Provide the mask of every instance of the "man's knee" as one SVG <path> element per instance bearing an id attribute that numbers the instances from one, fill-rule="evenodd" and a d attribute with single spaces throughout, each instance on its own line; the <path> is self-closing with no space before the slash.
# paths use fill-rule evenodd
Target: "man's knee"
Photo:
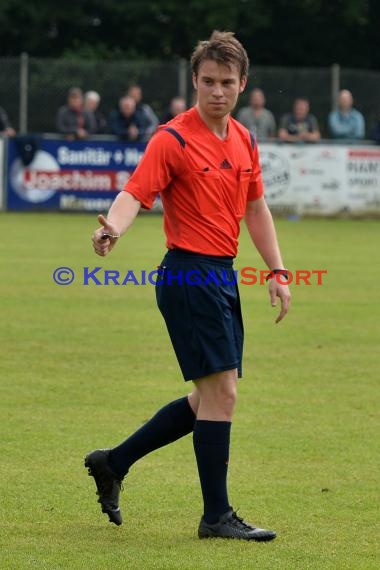
<path id="1" fill-rule="evenodd" d="M 213 399 L 217 402 L 219 406 L 232 411 L 235 405 L 237 396 L 236 383 L 232 383 L 226 384 L 221 384 L 217 386 L 213 394 Z"/>
<path id="2" fill-rule="evenodd" d="M 232 413 L 237 399 L 237 376 L 236 371 L 228 371 L 211 375 L 196 382 L 202 405 L 208 408 L 218 409 L 228 414 Z"/>
<path id="3" fill-rule="evenodd" d="M 195 387 L 193 391 L 189 394 L 188 393 L 188 398 L 189 404 L 193 411 L 196 416 L 198 411 L 200 400 L 199 393 L 196 387 Z"/>

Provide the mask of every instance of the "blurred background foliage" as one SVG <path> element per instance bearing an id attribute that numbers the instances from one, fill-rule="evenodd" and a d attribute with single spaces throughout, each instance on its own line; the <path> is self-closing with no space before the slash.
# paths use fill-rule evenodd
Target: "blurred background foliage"
<path id="1" fill-rule="evenodd" d="M 328 66 L 335 62 L 347 67 L 380 69 L 379 31 L 380 27 L 380 0 L 189 0 L 184 4 L 176 0 L 67 0 L 61 3 L 48 0 L 0 0 L 0 56 L 15 56 L 23 52 L 40 57 L 59 57 L 75 59 L 107 59 L 111 60 L 142 59 L 174 60 L 188 57 L 198 39 L 206 39 L 214 28 L 232 30 L 245 45 L 253 65 Z"/>

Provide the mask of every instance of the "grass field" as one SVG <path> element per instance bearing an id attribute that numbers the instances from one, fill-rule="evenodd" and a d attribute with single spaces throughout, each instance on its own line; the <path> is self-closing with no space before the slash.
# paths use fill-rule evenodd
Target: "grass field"
<path id="1" fill-rule="evenodd" d="M 0 467 L 1 569 L 147 569 L 366 570 L 379 568 L 378 484 L 379 404 L 377 400 L 379 371 L 379 263 L 380 225 L 378 221 L 278 220 L 278 233 L 289 269 L 328 269 L 322 286 L 294 286 L 292 311 L 281 325 L 273 325 L 277 311 L 270 307 L 265 286 L 241 286 L 246 333 L 244 379 L 239 385 L 240 395 L 233 429 L 230 471 L 230 500 L 247 520 L 278 530 L 278 540 L 267 544 L 197 540 L 196 531 L 202 509 L 191 436 L 153 453 L 134 466 L 126 480 L 122 501 L 125 523 L 121 528 L 109 524 L 96 503 L 95 486 L 81 465 L 84 454 L 93 448 L 114 445 L 143 422 L 161 405 L 186 392 L 164 326 L 156 306 L 153 286 L 83 286 L 83 266 L 126 270 L 155 269 L 164 251 L 160 217 L 141 217 L 110 256 L 102 260 L 93 254 L 89 237 L 96 224 L 96 216 L 63 214 L 1 214 L 1 303 L 0 424 L 2 447 Z M 236 267 L 262 266 L 244 231 Z M 76 273 L 76 280 L 69 286 L 57 286 L 51 278 L 55 267 L 70 266 Z"/>

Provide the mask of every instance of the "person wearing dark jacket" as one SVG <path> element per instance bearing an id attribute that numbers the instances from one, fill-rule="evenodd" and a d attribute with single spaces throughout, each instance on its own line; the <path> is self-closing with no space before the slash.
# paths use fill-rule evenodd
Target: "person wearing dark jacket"
<path id="1" fill-rule="evenodd" d="M 144 137 L 144 126 L 139 116 L 136 112 L 136 105 L 135 100 L 129 95 L 122 97 L 119 101 L 119 107 L 111 112 L 109 119 L 109 129 L 111 133 L 117 136 L 122 140 L 129 141 L 142 141 Z"/>
<path id="2" fill-rule="evenodd" d="M 169 106 L 166 112 L 161 117 L 160 123 L 163 124 L 171 120 L 175 117 L 181 113 L 186 111 L 187 108 L 186 101 L 182 96 L 176 96 L 171 99 Z"/>
<path id="3" fill-rule="evenodd" d="M 148 141 L 153 134 L 156 130 L 159 123 L 158 117 L 156 115 L 151 106 L 143 102 L 143 95 L 141 87 L 138 85 L 131 85 L 127 91 L 126 95 L 132 97 L 136 104 L 136 112 L 142 124 L 143 130 L 141 137 L 143 141 Z"/>
<path id="4" fill-rule="evenodd" d="M 95 91 L 87 91 L 84 96 L 84 109 L 93 115 L 95 122 L 95 134 L 102 134 L 106 132 L 107 126 L 107 122 L 103 114 L 99 109 L 101 99 L 99 94 Z"/>
<path id="5" fill-rule="evenodd" d="M 81 89 L 74 87 L 69 90 L 67 100 L 67 105 L 61 107 L 58 111 L 56 119 L 56 124 L 58 132 L 66 136 L 69 140 L 78 139 L 84 139 L 96 132 L 96 125 L 93 115 L 84 109 L 84 103 L 82 91 Z"/>

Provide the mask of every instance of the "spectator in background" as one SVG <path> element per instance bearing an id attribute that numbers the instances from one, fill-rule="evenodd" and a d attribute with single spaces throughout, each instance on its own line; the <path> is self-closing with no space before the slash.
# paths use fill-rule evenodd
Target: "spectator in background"
<path id="1" fill-rule="evenodd" d="M 142 121 L 141 117 L 136 111 L 136 101 L 129 95 L 122 97 L 119 101 L 119 108 L 111 112 L 109 119 L 109 129 L 111 133 L 117 136 L 122 140 L 127 141 L 142 141 L 144 138 L 144 124 Z"/>
<path id="2" fill-rule="evenodd" d="M 95 120 L 92 114 L 84 109 L 84 103 L 82 89 L 73 86 L 68 92 L 67 105 L 61 107 L 58 111 L 56 119 L 56 124 L 58 132 L 65 135 L 70 140 L 78 139 L 81 140 L 96 132 L 96 127 Z"/>
<path id="3" fill-rule="evenodd" d="M 151 107 L 147 104 L 142 102 L 143 95 L 141 87 L 137 85 L 133 85 L 127 90 L 127 95 L 131 97 L 135 100 L 136 106 L 136 114 L 138 115 L 140 124 L 142 124 L 143 131 L 142 132 L 142 140 L 148 141 L 149 139 L 155 131 L 159 123 L 158 118 Z"/>
<path id="4" fill-rule="evenodd" d="M 7 114 L 5 110 L 1 107 L 0 108 L 0 135 L 5 136 L 12 137 L 16 135 L 16 132 L 11 125 Z"/>
<path id="5" fill-rule="evenodd" d="M 303 97 L 297 97 L 294 102 L 292 113 L 284 115 L 281 119 L 278 134 L 279 139 L 286 142 L 313 142 L 318 141 L 321 137 L 317 119 L 314 115 L 310 114 L 310 105 L 308 99 Z"/>
<path id="6" fill-rule="evenodd" d="M 103 114 L 99 111 L 100 97 L 99 93 L 95 91 L 87 91 L 84 96 L 84 109 L 88 112 L 92 114 L 95 122 L 95 133 L 100 134 L 105 133 L 107 126 L 107 122 Z"/>
<path id="7" fill-rule="evenodd" d="M 344 89 L 340 91 L 338 101 L 338 110 L 330 112 L 328 119 L 328 125 L 331 136 L 338 139 L 363 139 L 365 135 L 365 122 L 362 114 L 357 110 L 353 108 L 353 96 L 349 90 Z"/>
<path id="8" fill-rule="evenodd" d="M 165 113 L 161 117 L 160 123 L 163 124 L 171 120 L 178 115 L 183 112 L 187 109 L 186 101 L 182 96 L 177 96 L 172 98 L 170 102 L 169 107 Z"/>
<path id="9" fill-rule="evenodd" d="M 260 89 L 255 87 L 250 94 L 249 105 L 239 110 L 236 118 L 241 123 L 255 136 L 259 139 L 272 138 L 276 137 L 276 124 L 274 116 L 271 111 L 265 108 L 265 104 L 266 102 L 264 92 Z"/>

